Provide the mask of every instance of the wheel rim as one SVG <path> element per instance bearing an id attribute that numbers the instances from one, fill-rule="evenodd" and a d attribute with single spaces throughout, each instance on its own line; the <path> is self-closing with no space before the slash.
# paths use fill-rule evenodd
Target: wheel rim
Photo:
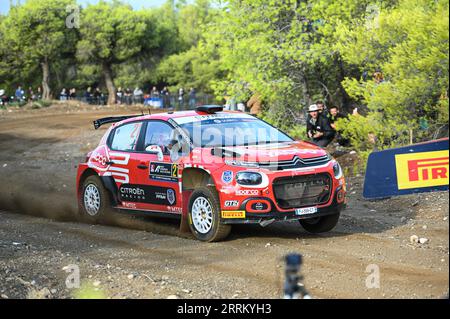
<path id="1" fill-rule="evenodd" d="M 213 214 L 212 207 L 208 200 L 204 197 L 199 197 L 195 199 L 195 200 L 192 206 L 192 217 L 194 226 L 197 231 L 203 234 L 207 233 L 211 230 L 213 221 Z"/>
<path id="2" fill-rule="evenodd" d="M 89 184 L 85 189 L 84 194 L 84 204 L 86 211 L 90 216 L 94 216 L 98 214 L 100 207 L 100 193 L 97 187 L 93 184 Z"/>

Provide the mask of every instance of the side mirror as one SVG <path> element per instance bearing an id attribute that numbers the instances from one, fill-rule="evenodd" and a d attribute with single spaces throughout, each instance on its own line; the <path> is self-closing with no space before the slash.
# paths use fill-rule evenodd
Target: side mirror
<path id="1" fill-rule="evenodd" d="M 156 145 L 150 145 L 146 147 L 145 151 L 151 154 L 156 154 L 158 158 L 159 161 L 162 161 L 163 159 L 163 152 L 160 146 Z"/>

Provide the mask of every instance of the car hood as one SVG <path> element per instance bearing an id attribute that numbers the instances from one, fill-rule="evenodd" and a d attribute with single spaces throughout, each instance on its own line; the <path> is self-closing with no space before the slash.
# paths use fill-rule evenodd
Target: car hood
<path id="1" fill-rule="evenodd" d="M 247 162 L 268 162 L 292 160 L 295 155 L 302 159 L 306 159 L 324 156 L 328 153 L 323 149 L 311 143 L 300 141 L 292 141 L 294 142 L 277 143 L 273 143 L 261 145 L 237 146 L 233 147 L 223 147 L 215 148 L 215 150 L 223 150 L 225 153 L 225 157 L 232 156 L 236 156 L 236 159 Z"/>

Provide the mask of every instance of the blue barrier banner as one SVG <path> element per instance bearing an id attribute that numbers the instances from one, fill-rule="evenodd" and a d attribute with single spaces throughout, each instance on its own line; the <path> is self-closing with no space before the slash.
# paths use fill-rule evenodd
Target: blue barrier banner
<path id="1" fill-rule="evenodd" d="M 416 144 L 404 147 L 380 151 L 371 153 L 368 159 L 365 176 L 363 196 L 368 199 L 375 198 L 379 198 L 417 193 L 436 191 L 444 191 L 449 189 L 449 138 Z"/>

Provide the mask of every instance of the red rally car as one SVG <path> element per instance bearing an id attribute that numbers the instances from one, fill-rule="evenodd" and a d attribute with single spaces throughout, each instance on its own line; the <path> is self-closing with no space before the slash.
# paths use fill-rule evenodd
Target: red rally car
<path id="1" fill-rule="evenodd" d="M 117 210 L 129 213 L 143 212 L 160 216 L 172 216 L 181 218 L 181 227 L 187 230 L 187 225 L 197 239 L 210 242 L 224 239 L 229 233 L 233 224 L 257 223 L 265 226 L 275 221 L 296 220 L 310 233 L 329 232 L 337 224 L 340 212 L 346 206 L 346 185 L 341 167 L 326 151 L 308 142 L 296 141 L 267 123 L 253 116 L 240 112 L 225 111 L 219 106 L 200 106 L 194 111 L 171 112 L 161 114 L 104 118 L 94 121 L 95 128 L 107 123 L 113 123 L 97 146 L 78 167 L 77 186 L 80 212 L 94 222 L 101 220 L 109 212 Z"/>

